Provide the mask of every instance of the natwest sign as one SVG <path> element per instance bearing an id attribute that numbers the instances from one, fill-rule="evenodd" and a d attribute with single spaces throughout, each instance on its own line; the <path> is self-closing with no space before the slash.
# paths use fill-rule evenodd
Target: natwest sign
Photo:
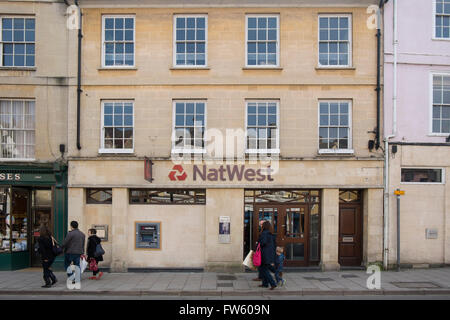
<path id="1" fill-rule="evenodd" d="M 269 167 L 257 169 L 248 168 L 244 165 L 222 165 L 217 168 L 208 168 L 207 165 L 193 165 L 192 170 L 192 177 L 193 181 L 207 181 L 214 182 L 223 181 L 221 182 L 230 181 L 228 182 L 237 181 L 255 182 L 270 181 L 274 181 L 272 174 L 274 170 Z M 175 165 L 169 174 L 169 179 L 173 181 L 185 181 L 187 174 L 181 165 Z"/>

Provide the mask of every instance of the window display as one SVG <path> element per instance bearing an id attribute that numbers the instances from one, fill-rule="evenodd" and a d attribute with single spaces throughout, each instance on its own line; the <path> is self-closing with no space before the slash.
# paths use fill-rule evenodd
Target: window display
<path id="1" fill-rule="evenodd" d="M 11 223 L 15 222 L 13 216 L 11 219 L 10 212 L 10 188 L 0 188 L 0 253 L 9 252 L 11 251 L 11 243 L 10 239 L 11 233 Z"/>
<path id="2" fill-rule="evenodd" d="M 22 251 L 27 251 L 27 224 L 29 191 L 25 189 L 13 188 L 12 191 L 12 212 L 11 216 L 12 218 L 10 226 L 11 226 L 11 248 L 13 252 Z"/>

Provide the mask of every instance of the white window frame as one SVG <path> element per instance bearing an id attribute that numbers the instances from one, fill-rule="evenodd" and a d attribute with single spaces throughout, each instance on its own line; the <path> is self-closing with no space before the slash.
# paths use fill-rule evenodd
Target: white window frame
<path id="1" fill-rule="evenodd" d="M 174 14 L 173 19 L 173 68 L 188 69 L 201 69 L 208 68 L 208 14 Z M 176 42 L 177 44 L 176 33 L 177 30 L 176 25 L 176 18 L 196 18 L 200 17 L 205 17 L 205 65 L 186 65 L 188 64 L 181 65 L 177 65 L 176 60 Z M 187 40 L 184 41 L 187 42 Z"/>
<path id="2" fill-rule="evenodd" d="M 263 68 L 265 69 L 280 68 L 280 42 L 281 44 L 280 37 L 280 14 L 246 14 L 245 17 L 245 68 L 252 68 L 259 69 Z M 248 62 L 248 20 L 251 16 L 256 18 L 260 17 L 271 18 L 276 18 L 277 22 L 277 30 L 276 53 L 276 65 L 249 65 Z"/>
<path id="3" fill-rule="evenodd" d="M 347 69 L 353 67 L 353 52 L 352 48 L 353 44 L 353 23 L 352 14 L 343 14 L 339 13 L 333 14 L 320 14 L 319 12 L 317 20 L 317 62 L 318 68 L 341 69 Z M 349 18 L 348 49 L 349 47 L 348 56 L 348 65 L 324 65 L 320 64 L 320 18 L 331 18 L 333 17 L 345 17 Z"/>
<path id="4" fill-rule="evenodd" d="M 441 38 L 436 37 L 436 18 L 437 14 L 436 9 L 436 0 L 433 0 L 432 3 L 433 6 L 432 11 L 433 12 L 432 19 L 432 40 L 441 41 L 450 41 L 450 37 L 448 38 L 441 37 Z"/>
<path id="5" fill-rule="evenodd" d="M 107 14 L 109 15 L 102 15 L 102 25 L 101 29 L 102 34 L 101 57 L 101 69 L 135 69 L 136 65 L 136 15 Z M 106 49 L 105 36 L 105 18 L 131 18 L 134 20 L 133 35 L 133 65 L 117 65 L 107 66 L 105 62 Z"/>
<path id="6" fill-rule="evenodd" d="M 280 100 L 274 99 L 273 100 L 269 99 L 253 99 L 245 101 L 245 154 L 280 154 Z M 248 103 L 276 103 L 277 112 L 276 114 L 277 118 L 277 122 L 276 137 L 277 148 L 273 149 L 249 149 L 248 146 Z"/>
<path id="7" fill-rule="evenodd" d="M 25 69 L 35 69 L 36 67 L 36 34 L 37 36 L 36 29 L 36 17 L 33 15 L 28 16 L 8 15 L 2 15 L 4 16 L 0 16 L 0 67 L 4 68 Z M 34 65 L 32 66 L 4 66 L 3 41 L 3 20 L 4 18 L 8 18 L 15 19 L 13 18 L 34 19 L 35 21 L 35 30 L 34 28 L 35 34 L 35 38 L 34 42 L 28 42 L 24 41 L 23 44 L 34 44 L 35 48 L 34 59 Z M 23 43 L 21 42 L 14 42 L 10 42 L 14 44 L 19 43 Z M 25 59 L 27 54 L 25 52 L 24 59 Z M 25 60 L 25 64 L 26 64 L 26 60 Z"/>
<path id="8" fill-rule="evenodd" d="M 407 166 L 409 167 L 401 167 L 400 170 L 400 184 L 409 185 L 445 185 L 445 176 L 446 178 L 445 168 L 441 167 L 413 167 Z M 431 170 L 441 170 L 441 182 L 402 182 L 401 179 L 401 170 L 403 169 L 415 169 L 422 170 L 420 169 Z"/>
<path id="9" fill-rule="evenodd" d="M 20 101 L 24 102 L 29 101 L 33 101 L 34 103 L 34 121 L 35 121 L 33 130 L 29 129 L 23 129 L 21 130 L 23 131 L 34 131 L 35 135 L 34 138 L 35 142 L 34 144 L 35 148 L 34 157 L 30 158 L 6 158 L 0 157 L 0 161 L 16 162 L 31 161 L 35 161 L 36 151 L 36 104 L 36 100 L 34 99 L 25 98 L 23 99 L 19 98 L 15 99 L 7 98 L 2 98 L 1 100 L 8 100 L 12 102 L 15 101 Z M 13 129 L 11 130 L 17 130 L 17 131 L 22 129 Z M 26 140 L 26 136 L 25 134 L 25 138 Z M 8 129 L 4 129 L 7 130 L 9 130 Z"/>
<path id="10" fill-rule="evenodd" d="M 438 76 L 445 76 L 450 77 L 450 73 L 435 72 L 431 72 L 430 74 L 429 83 L 429 131 L 428 136 L 442 137 L 446 137 L 450 136 L 450 133 L 434 133 L 433 130 L 433 82 L 433 78 L 435 75 Z"/>
<path id="11" fill-rule="evenodd" d="M 318 104 L 318 126 L 317 130 L 318 136 L 318 140 L 317 140 L 319 148 L 318 149 L 318 154 L 353 154 L 354 152 L 353 145 L 353 141 L 352 137 L 353 133 L 352 122 L 353 124 L 352 117 L 353 101 L 350 99 L 319 99 Z M 349 131 L 348 148 L 346 149 L 320 149 L 320 127 L 321 129 L 320 120 L 320 103 L 324 102 L 331 103 L 348 103 L 349 108 L 348 117 L 349 117 L 348 122 Z"/>
<path id="12" fill-rule="evenodd" d="M 98 152 L 101 154 L 110 154 L 108 153 L 117 154 L 125 154 L 134 153 L 135 139 L 136 139 L 135 134 L 135 100 L 128 100 L 101 100 L 101 119 L 100 142 L 100 147 Z M 133 121 L 133 147 L 131 148 L 125 149 L 105 148 L 104 143 L 104 129 L 105 131 L 104 122 L 104 109 L 105 103 L 132 103 L 133 107 L 133 115 L 132 113 Z"/>
<path id="13" fill-rule="evenodd" d="M 207 143 L 206 139 L 207 135 L 207 99 L 176 99 L 172 101 L 172 123 L 171 146 L 172 144 L 171 151 L 172 154 L 206 154 Z M 204 103 L 205 107 L 204 114 L 204 130 L 203 143 L 204 147 L 200 149 L 200 148 L 189 149 L 181 148 L 176 148 L 175 143 L 174 137 L 176 124 L 176 103 Z"/>

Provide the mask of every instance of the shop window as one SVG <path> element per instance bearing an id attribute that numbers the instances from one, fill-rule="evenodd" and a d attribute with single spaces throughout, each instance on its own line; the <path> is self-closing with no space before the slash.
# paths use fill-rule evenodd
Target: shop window
<path id="1" fill-rule="evenodd" d="M 442 175 L 443 177 L 443 170 L 441 169 L 411 168 L 401 168 L 401 182 L 412 183 L 443 183 Z"/>
<path id="2" fill-rule="evenodd" d="M 0 252 L 12 252 L 27 251 L 28 210 L 29 200 L 29 191 L 25 189 L 15 188 L 12 189 L 8 188 L 0 188 Z"/>
<path id="3" fill-rule="evenodd" d="M 130 189 L 130 204 L 197 204 L 204 205 L 206 202 L 206 189 L 168 189 L 164 190 L 158 189 L 159 190 L 151 189 Z"/>
<path id="4" fill-rule="evenodd" d="M 10 212 L 11 214 L 10 201 L 10 188 L 0 188 L 0 253 L 9 252 L 11 251 L 11 238 L 10 240 L 11 232 L 11 219 Z"/>
<path id="5" fill-rule="evenodd" d="M 86 189 L 86 199 L 88 204 L 111 204 L 112 202 L 112 189 Z"/>

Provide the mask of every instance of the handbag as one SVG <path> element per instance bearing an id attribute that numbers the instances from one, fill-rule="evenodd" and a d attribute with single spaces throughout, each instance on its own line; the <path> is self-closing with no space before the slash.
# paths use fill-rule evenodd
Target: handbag
<path id="1" fill-rule="evenodd" d="M 90 258 L 89 265 L 89 270 L 94 271 L 98 271 L 98 267 L 97 262 L 94 258 Z"/>
<path id="2" fill-rule="evenodd" d="M 253 260 L 254 251 L 252 250 L 250 250 L 250 251 L 246 257 L 243 262 L 243 266 L 244 265 L 250 269 L 255 269 L 255 267 L 252 260 Z"/>
<path id="3" fill-rule="evenodd" d="M 259 242 L 256 250 L 254 254 L 252 260 L 253 260 L 253 264 L 256 268 L 257 267 L 261 266 L 261 261 L 262 259 L 261 254 L 261 250 Z"/>
<path id="4" fill-rule="evenodd" d="M 51 236 L 52 240 L 52 251 L 55 256 L 58 256 L 63 253 L 63 250 L 59 245 L 56 240 L 52 237 Z"/>
<path id="5" fill-rule="evenodd" d="M 100 243 L 98 244 L 97 244 L 95 249 L 94 256 L 95 257 L 99 257 L 104 255 L 105 253 L 105 252 Z"/>

